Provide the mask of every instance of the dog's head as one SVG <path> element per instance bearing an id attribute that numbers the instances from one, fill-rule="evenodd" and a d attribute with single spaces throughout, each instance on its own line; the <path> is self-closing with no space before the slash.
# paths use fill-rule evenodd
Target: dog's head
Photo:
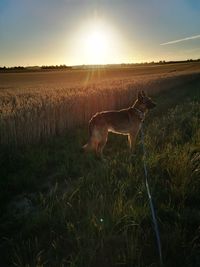
<path id="1" fill-rule="evenodd" d="M 151 98 L 146 95 L 144 91 L 140 91 L 138 94 L 138 102 L 141 106 L 143 109 L 147 109 L 148 110 L 153 108 L 156 107 L 156 103 L 151 100 Z"/>

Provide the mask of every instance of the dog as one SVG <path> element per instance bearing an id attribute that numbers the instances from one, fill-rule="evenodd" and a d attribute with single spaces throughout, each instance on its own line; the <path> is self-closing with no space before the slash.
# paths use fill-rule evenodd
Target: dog
<path id="1" fill-rule="evenodd" d="M 145 116 L 149 109 L 153 109 L 156 105 L 151 99 L 151 98 L 146 95 L 144 91 L 139 91 L 137 99 L 131 107 L 125 109 L 117 110 L 105 111 L 99 112 L 94 115 L 89 122 L 89 139 L 88 143 L 83 146 L 83 150 L 87 152 L 90 151 L 94 151 L 97 157 L 101 158 L 103 154 L 103 150 L 107 141 L 108 136 L 108 132 L 112 132 L 118 134 L 127 135 L 130 149 L 132 153 L 134 150 L 137 135 L 145 118 Z"/>

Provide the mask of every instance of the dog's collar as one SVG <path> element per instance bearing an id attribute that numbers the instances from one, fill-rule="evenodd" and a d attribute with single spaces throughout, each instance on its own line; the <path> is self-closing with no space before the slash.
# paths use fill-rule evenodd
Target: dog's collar
<path id="1" fill-rule="evenodd" d="M 145 115 L 145 113 L 138 109 L 134 107 L 134 109 L 136 112 L 141 121 L 144 121 Z"/>

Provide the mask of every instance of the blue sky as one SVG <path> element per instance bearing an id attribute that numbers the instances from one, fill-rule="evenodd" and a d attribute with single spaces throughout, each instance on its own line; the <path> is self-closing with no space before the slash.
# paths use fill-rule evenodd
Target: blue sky
<path id="1" fill-rule="evenodd" d="M 38 65 L 65 64 L 69 65 L 99 63 L 110 63 L 133 62 L 167 60 L 179 60 L 191 58 L 200 58 L 200 0 L 194 0 L 97 0 L 0 0 L 0 66 L 25 65 Z M 98 35 L 96 42 L 92 36 Z"/>

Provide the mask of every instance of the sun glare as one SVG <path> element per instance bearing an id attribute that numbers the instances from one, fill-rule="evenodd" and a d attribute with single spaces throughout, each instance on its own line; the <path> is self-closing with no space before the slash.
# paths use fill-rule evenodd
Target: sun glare
<path id="1" fill-rule="evenodd" d="M 69 50 L 68 54 L 72 57 L 67 59 L 70 61 L 70 59 L 78 65 L 81 64 L 101 64 L 116 63 L 123 62 L 123 58 L 121 58 L 123 49 L 121 49 L 122 45 L 121 35 L 116 28 L 107 21 L 94 19 L 89 19 L 74 31 L 74 35 L 70 36 L 71 49 L 69 54 Z"/>
<path id="2" fill-rule="evenodd" d="M 91 62 L 91 64 L 104 64 L 108 55 L 109 51 L 109 39 L 103 31 L 95 30 L 93 31 L 88 33 L 85 37 L 85 41 L 84 45 L 85 51 L 85 55 L 89 62 Z"/>

